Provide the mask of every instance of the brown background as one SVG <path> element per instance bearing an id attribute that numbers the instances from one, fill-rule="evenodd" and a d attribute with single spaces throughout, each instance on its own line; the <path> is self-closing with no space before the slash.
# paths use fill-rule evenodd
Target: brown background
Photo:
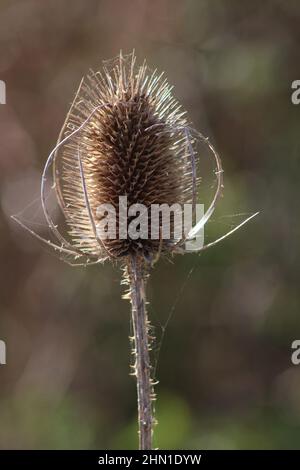
<path id="1" fill-rule="evenodd" d="M 177 257 L 173 264 L 161 261 L 153 273 L 149 289 L 149 313 L 156 330 L 158 347 L 164 326 L 171 313 L 162 345 L 158 366 L 156 447 L 168 448 L 300 448 L 300 369 L 291 364 L 291 342 L 300 337 L 299 292 L 299 130 L 300 108 L 291 103 L 291 82 L 299 78 L 300 4 L 296 1 L 135 0 L 129 1 L 88 0 L 4 1 L 0 2 L 0 78 L 7 84 L 7 105 L 0 105 L 0 230 L 0 274 L 1 296 L 0 337 L 7 343 L 7 365 L 0 366 L 0 448 L 135 448 L 136 441 L 135 383 L 129 374 L 129 304 L 121 299 L 120 271 L 109 265 L 84 269 L 69 267 L 10 220 L 10 215 L 25 210 L 22 215 L 40 235 L 49 236 L 37 201 L 39 180 L 43 164 L 54 144 L 78 83 L 90 67 L 97 68 L 103 60 L 135 49 L 139 60 L 146 58 L 151 67 L 165 71 L 195 127 L 211 138 L 222 157 L 225 171 L 225 192 L 217 211 L 207 228 L 207 241 L 222 234 L 244 218 L 235 214 L 262 211 L 259 217 L 221 244 L 202 254 Z M 214 181 L 203 176 L 203 198 Z"/>

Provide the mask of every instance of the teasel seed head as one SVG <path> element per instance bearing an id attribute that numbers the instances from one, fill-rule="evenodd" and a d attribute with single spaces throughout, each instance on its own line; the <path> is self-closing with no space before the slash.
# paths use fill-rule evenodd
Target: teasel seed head
<path id="1" fill-rule="evenodd" d="M 150 205 L 155 204 L 182 204 L 193 202 L 194 185 L 189 142 L 184 131 L 187 125 L 185 114 L 171 92 L 172 88 L 162 74 L 150 71 L 146 63 L 138 66 L 134 52 L 125 57 L 120 53 L 118 59 L 111 63 L 104 63 L 102 71 L 92 72 L 82 80 L 61 132 L 54 159 L 54 179 L 57 196 L 67 224 L 72 246 L 79 253 L 95 259 L 117 259 L 137 253 L 147 259 L 152 259 L 159 253 L 170 253 L 179 241 L 172 238 L 151 240 L 150 233 L 148 239 L 133 240 L 129 236 L 124 239 L 99 239 L 96 228 L 99 222 L 98 207 L 103 204 L 110 204 L 116 209 L 118 230 L 122 223 L 119 212 L 119 196 L 127 196 L 127 205 L 142 204 L 148 208 L 148 222 L 151 227 L 151 216 Z"/>
<path id="2" fill-rule="evenodd" d="M 256 212 L 219 238 L 206 244 L 186 244 L 198 237 L 203 240 L 201 232 L 213 213 L 223 190 L 223 171 L 220 157 L 208 139 L 190 126 L 181 107 L 171 93 L 172 88 L 162 74 L 151 72 L 145 62 L 138 67 L 134 52 L 124 57 L 121 52 L 117 59 L 105 62 L 101 70 L 96 72 L 91 71 L 81 82 L 58 138 L 57 144 L 46 160 L 41 181 L 41 204 L 49 228 L 56 239 L 52 241 L 41 236 L 20 219 L 19 214 L 11 215 L 12 219 L 41 241 L 67 257 L 65 261 L 75 266 L 101 263 L 107 259 L 115 260 L 136 256 L 152 266 L 161 254 L 199 252 L 211 247 L 222 241 L 260 213 Z M 171 218 L 171 233 L 169 237 L 152 237 L 151 230 L 153 223 L 150 205 L 181 206 L 182 216 L 185 203 L 192 204 L 192 227 L 184 227 L 178 238 L 178 230 L 175 237 L 176 220 Z M 200 178 L 196 175 L 199 159 L 198 143 L 202 143 L 211 155 L 215 164 L 216 185 L 213 197 L 203 216 L 196 221 L 196 206 L 199 195 Z M 126 197 L 127 207 L 140 203 L 146 209 L 148 220 L 148 237 L 121 237 L 118 230 L 132 222 L 129 216 L 121 216 L 119 209 L 119 197 Z M 47 183 L 51 166 L 53 166 L 53 185 L 59 205 L 62 210 L 67 227 L 68 236 L 64 236 L 49 211 Z M 115 209 L 117 234 L 114 238 L 101 237 L 97 228 L 104 216 L 98 213 L 98 208 L 108 204 Z M 163 224 L 159 218 L 159 232 Z"/>

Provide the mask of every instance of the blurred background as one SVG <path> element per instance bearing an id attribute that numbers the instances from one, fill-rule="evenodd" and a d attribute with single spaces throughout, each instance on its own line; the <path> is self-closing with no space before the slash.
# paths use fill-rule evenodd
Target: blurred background
<path id="1" fill-rule="evenodd" d="M 80 80 L 90 67 L 97 69 L 103 60 L 115 57 L 121 48 L 125 53 L 135 49 L 139 62 L 146 58 L 151 67 L 164 70 L 195 127 L 210 137 L 222 157 L 225 182 L 224 196 L 206 230 L 206 241 L 210 241 L 224 233 L 253 212 L 260 210 L 260 215 L 225 241 L 200 255 L 177 256 L 172 263 L 162 260 L 153 271 L 148 289 L 150 318 L 157 338 L 153 354 L 156 369 L 157 387 L 155 446 L 164 449 L 277 449 L 300 448 L 300 368 L 291 363 L 291 342 L 300 338 L 299 257 L 299 129 L 300 107 L 291 103 L 291 82 L 299 78 L 300 3 L 295 1 L 136 0 L 0 1 L 0 79 L 6 81 L 7 105 L 0 105 L 0 237 L 0 309 L 0 337 L 7 345 L 7 365 L 0 365 L 0 447 L 30 449 L 131 449 L 137 446 L 135 381 L 129 374 L 129 302 L 122 299 L 121 272 L 108 264 L 102 267 L 71 268 L 11 220 L 9 215 L 21 212 L 41 236 L 49 237 L 38 199 L 39 181 L 43 165 L 56 140 Z M 203 196 L 215 181 L 210 173 L 203 175 Z"/>

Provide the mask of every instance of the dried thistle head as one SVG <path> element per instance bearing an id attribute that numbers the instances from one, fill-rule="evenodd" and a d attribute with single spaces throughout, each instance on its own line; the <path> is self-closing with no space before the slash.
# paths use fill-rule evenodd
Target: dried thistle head
<path id="1" fill-rule="evenodd" d="M 116 60 L 104 63 L 102 70 L 91 73 L 82 80 L 59 136 L 57 145 L 47 158 L 41 181 L 41 204 L 48 225 L 57 241 L 46 240 L 23 223 L 17 215 L 11 217 L 33 235 L 62 254 L 75 257 L 76 262 L 66 261 L 73 265 L 102 263 L 105 259 L 120 259 L 133 254 L 151 263 L 162 253 L 180 253 L 203 250 L 221 241 L 254 217 L 255 213 L 229 232 L 213 242 L 201 246 L 187 247 L 186 242 L 194 239 L 212 215 L 223 187 L 221 160 L 208 139 L 188 125 L 185 114 L 171 93 L 172 88 L 162 74 L 151 72 L 145 62 L 138 67 L 134 53 L 124 57 L 121 53 Z M 153 224 L 150 206 L 191 204 L 194 225 L 187 233 L 183 232 L 175 237 L 174 230 L 177 222 L 170 217 L 170 237 L 152 237 L 150 231 L 147 237 L 120 237 L 119 231 L 131 221 L 128 215 L 121 217 L 119 197 L 127 197 L 127 207 L 140 203 L 147 211 L 149 231 Z M 199 221 L 195 220 L 195 209 L 199 189 L 197 171 L 198 156 L 197 145 L 201 141 L 210 152 L 216 165 L 217 184 L 213 198 L 207 210 Z M 54 189 L 67 226 L 67 236 L 63 235 L 50 214 L 48 207 L 47 183 L 51 166 L 53 166 Z M 98 213 L 98 207 L 107 204 L 115 209 L 117 236 L 113 238 L 101 237 L 97 228 L 104 216 Z M 159 233 L 163 225 L 159 218 Z"/>
<path id="2" fill-rule="evenodd" d="M 73 246 L 78 251 L 87 255 L 102 258 L 108 257 L 117 258 L 138 252 L 148 258 L 159 252 L 170 251 L 176 243 L 172 238 L 165 240 L 142 239 L 134 240 L 129 237 L 112 239 L 99 240 L 95 228 L 99 220 L 97 209 L 102 204 L 111 204 L 115 207 L 117 215 L 117 229 L 121 224 L 118 210 L 119 196 L 127 196 L 128 206 L 139 203 L 149 208 L 153 204 L 182 204 L 193 201 L 193 182 L 190 150 L 184 130 L 187 125 L 185 115 L 171 93 L 172 88 L 163 76 L 149 70 L 145 63 L 137 67 L 134 52 L 125 58 L 121 54 L 114 63 L 104 66 L 102 71 L 91 72 L 81 83 L 61 133 L 59 141 L 65 140 L 65 144 L 56 151 L 54 173 L 55 185 L 59 202 L 65 216 Z"/>
<path id="3" fill-rule="evenodd" d="M 59 136 L 57 144 L 48 157 L 41 178 L 41 204 L 48 226 L 57 241 L 46 240 L 21 221 L 18 215 L 10 216 L 21 226 L 41 241 L 63 254 L 81 261 L 64 260 L 72 265 L 98 264 L 108 259 L 118 260 L 131 255 L 137 255 L 151 264 L 163 253 L 181 253 L 204 250 L 220 242 L 244 225 L 260 212 L 253 214 L 224 235 L 207 244 L 192 246 L 185 244 L 197 237 L 213 213 L 223 188 L 223 172 L 220 158 L 208 139 L 188 125 L 185 114 L 171 93 L 172 88 L 162 74 L 151 72 L 145 62 L 137 67 L 134 52 L 125 57 L 121 53 L 116 60 L 105 62 L 101 71 L 92 72 L 82 80 Z M 153 226 L 150 206 L 191 204 L 193 226 L 174 238 L 174 230 L 177 222 L 170 217 L 170 237 L 152 238 L 150 231 L 148 237 L 119 237 L 119 231 L 131 221 L 128 215 L 121 217 L 118 197 L 127 197 L 127 207 L 138 203 L 148 210 L 148 227 Z M 203 216 L 196 220 L 196 204 L 199 194 L 199 178 L 197 174 L 198 153 L 197 146 L 201 141 L 215 161 L 217 183 L 212 201 Z M 54 189 L 67 226 L 68 237 L 64 236 L 50 214 L 47 202 L 48 196 L 46 183 L 51 166 L 53 166 Z M 115 209 L 117 236 L 113 238 L 100 237 L 96 226 L 103 218 L 96 209 L 108 203 Z M 162 226 L 161 219 L 159 219 L 159 233 Z"/>

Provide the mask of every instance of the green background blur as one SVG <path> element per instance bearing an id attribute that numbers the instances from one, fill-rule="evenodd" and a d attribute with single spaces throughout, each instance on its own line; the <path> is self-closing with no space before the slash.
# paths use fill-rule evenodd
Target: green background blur
<path id="1" fill-rule="evenodd" d="M 0 338 L 7 344 L 7 364 L 0 366 L 0 448 L 135 448 L 137 444 L 135 381 L 129 374 L 129 302 L 120 299 L 125 290 L 120 284 L 121 272 L 113 267 L 71 268 L 10 220 L 9 216 L 22 210 L 23 221 L 29 220 L 40 235 L 49 237 L 37 200 L 40 174 L 47 156 L 54 145 L 77 86 L 89 67 L 97 68 L 103 60 L 135 49 L 139 62 L 146 58 L 151 67 L 164 70 L 195 127 L 210 137 L 222 157 L 225 182 L 224 196 L 206 230 L 206 241 L 213 240 L 244 219 L 236 214 L 261 211 L 260 215 L 225 241 L 202 254 L 174 258 L 173 264 L 162 260 L 153 271 L 148 289 L 150 318 L 157 336 L 156 350 L 164 330 L 156 376 L 159 381 L 157 387 L 155 445 L 160 448 L 208 449 L 300 448 L 300 368 L 291 364 L 291 342 L 300 338 L 299 258 L 299 138 L 300 107 L 291 103 L 291 82 L 299 78 L 300 5 L 298 1 L 133 0 L 129 1 L 88 0 L 0 1 L 0 77 L 7 85 L 7 105 L 0 105 L 0 228 L 1 232 L 0 257 Z M 203 177 L 203 199 L 207 195 L 215 180 L 208 170 Z M 153 350 L 154 362 L 159 355 Z"/>

